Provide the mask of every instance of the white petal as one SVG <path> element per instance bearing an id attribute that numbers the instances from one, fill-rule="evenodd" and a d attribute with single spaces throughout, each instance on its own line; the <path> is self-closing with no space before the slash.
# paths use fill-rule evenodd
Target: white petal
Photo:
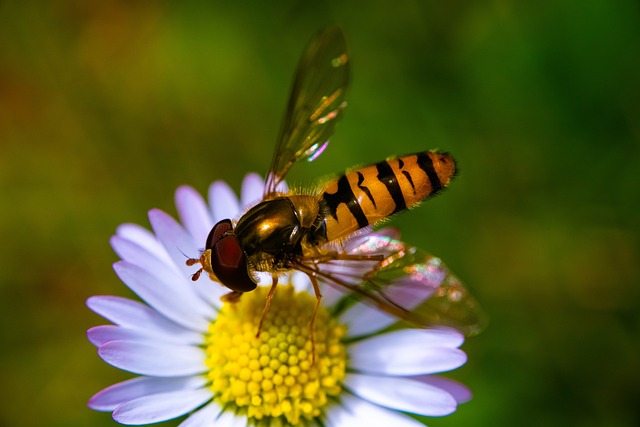
<path id="1" fill-rule="evenodd" d="M 442 416 L 450 414 L 456 410 L 456 400 L 446 391 L 412 379 L 400 377 L 388 377 L 354 374 L 348 374 L 345 380 L 346 387 L 355 394 L 368 401 L 391 409 L 429 416 Z"/>
<path id="2" fill-rule="evenodd" d="M 264 181 L 258 174 L 254 173 L 248 173 L 244 178 L 242 184 L 241 191 L 241 195 L 242 207 L 245 208 L 251 207 L 261 200 L 262 200 L 264 189 Z"/>
<path id="3" fill-rule="evenodd" d="M 177 427 L 215 427 L 218 425 L 216 421 L 217 418 L 223 409 L 215 402 L 211 402 L 202 408 L 192 414 Z"/>
<path id="4" fill-rule="evenodd" d="M 132 241 L 117 235 L 110 239 L 111 246 L 121 259 L 128 262 L 136 265 L 152 273 L 158 278 L 162 278 L 167 282 L 171 282 L 180 281 L 184 279 L 181 275 L 180 271 L 172 261 L 168 262 L 156 256 L 143 247 Z"/>
<path id="5" fill-rule="evenodd" d="M 224 219 L 232 219 L 236 217 L 240 211 L 239 201 L 235 194 L 225 182 L 221 181 L 217 181 L 210 185 L 208 196 L 209 203 L 212 213 L 212 217 L 214 226 L 218 222 Z"/>
<path id="6" fill-rule="evenodd" d="M 170 263 L 171 259 L 161 243 L 157 240 L 155 235 L 148 230 L 136 224 L 123 224 L 118 227 L 115 234 L 122 238 L 130 241 L 142 247 L 163 261 Z"/>
<path id="7" fill-rule="evenodd" d="M 116 409 L 113 413 L 113 418 L 120 423 L 130 425 L 138 425 L 161 422 L 181 416 L 201 406 L 212 398 L 212 391 L 206 388 L 197 390 L 162 393 L 141 397 L 123 404 Z"/>
<path id="8" fill-rule="evenodd" d="M 213 309 L 196 296 L 192 290 L 187 288 L 187 283 L 183 281 L 169 284 L 153 276 L 139 267 L 124 261 L 119 261 L 112 266 L 120 279 L 134 292 L 151 306 L 170 319 L 183 326 L 198 331 L 205 331 L 210 323 L 207 319 L 215 315 Z"/>
<path id="9" fill-rule="evenodd" d="M 164 247 L 174 263 L 182 273 L 182 277 L 188 278 L 194 273 L 196 269 L 186 265 L 187 258 L 199 258 L 200 253 L 198 248 L 206 242 L 196 243 L 192 236 L 184 230 L 184 229 L 176 220 L 166 213 L 158 209 L 153 209 L 149 211 L 148 215 L 152 228 L 158 239 Z"/>
<path id="10" fill-rule="evenodd" d="M 345 292 L 339 290 L 329 285 L 324 281 L 320 280 L 321 285 L 322 301 L 323 306 L 330 308 L 334 306 L 343 298 L 346 296 Z"/>
<path id="11" fill-rule="evenodd" d="M 276 191 L 282 193 L 287 193 L 289 192 L 289 188 L 288 184 L 284 181 L 281 181 L 276 187 Z"/>
<path id="12" fill-rule="evenodd" d="M 452 395 L 459 405 L 460 404 L 465 403 L 472 399 L 472 392 L 464 385 L 456 381 L 436 375 L 424 375 L 410 378 L 441 389 Z"/>
<path id="13" fill-rule="evenodd" d="M 179 216 L 182 223 L 197 243 L 201 241 L 203 246 L 209 233 L 214 224 L 213 224 L 209 210 L 202 196 L 194 189 L 188 186 L 182 186 L 177 189 L 175 196 L 175 201 Z"/>
<path id="14" fill-rule="evenodd" d="M 271 285 L 273 281 L 271 273 L 263 272 L 254 272 L 253 277 L 257 280 L 257 284 L 260 286 L 271 286 Z M 279 280 L 279 283 L 286 283 L 286 282 Z"/>
<path id="15" fill-rule="evenodd" d="M 147 334 L 146 335 L 142 332 L 120 327 L 115 325 L 103 325 L 90 328 L 87 332 L 87 338 L 94 346 L 99 347 L 107 342 L 121 340 L 154 342 L 154 339 Z"/>
<path id="16" fill-rule="evenodd" d="M 138 329 L 127 328 L 113 325 L 104 325 L 91 328 L 87 331 L 87 336 L 89 340 L 94 346 L 98 347 L 110 341 L 116 341 L 120 340 L 143 342 L 148 342 L 152 343 L 157 342 L 186 345 L 193 344 L 200 344 L 187 341 L 181 336 L 176 336 L 166 333 L 155 333 Z M 201 336 L 200 343 L 204 340 Z"/>
<path id="17" fill-rule="evenodd" d="M 193 299 L 195 304 L 193 308 L 200 313 L 210 318 L 214 318 L 215 314 L 210 310 L 208 306 L 220 307 L 221 302 L 219 301 L 220 293 L 217 287 L 211 285 L 209 277 L 205 275 L 201 286 L 192 286 L 193 284 L 187 280 L 198 270 L 199 266 L 187 266 L 186 263 L 187 258 L 198 258 L 200 255 L 193 237 L 183 229 L 181 225 L 175 221 L 172 217 L 162 211 L 156 209 L 149 212 L 149 217 L 152 227 L 161 243 L 162 243 L 179 272 L 179 276 L 185 279 L 185 283 L 180 281 L 180 284 L 189 286 L 183 286 L 181 290 L 197 296 L 197 298 Z M 204 305 L 200 304 L 195 299 L 201 299 L 209 303 Z M 203 245 L 206 240 L 202 240 Z"/>
<path id="18" fill-rule="evenodd" d="M 167 262 L 157 257 L 142 247 L 131 241 L 118 236 L 111 237 L 111 245 L 119 256 L 124 260 L 141 267 L 155 277 L 172 286 L 183 286 L 182 291 L 184 292 L 196 294 L 210 305 L 220 308 L 221 304 L 220 298 L 226 291 L 217 283 L 212 282 L 208 277 L 203 275 L 206 279 L 200 280 L 196 285 L 190 281 L 185 279 L 184 272 L 171 261 Z M 201 304 L 202 313 L 210 317 L 213 316 L 212 311 L 207 307 Z M 184 289 L 185 284 L 188 289 Z M 200 304 L 199 300 L 196 304 Z"/>
<path id="19" fill-rule="evenodd" d="M 435 327 L 428 329 L 402 329 L 381 335 L 377 337 L 367 340 L 373 342 L 374 339 L 379 339 L 383 342 L 389 342 L 395 345 L 405 346 L 408 345 L 416 345 L 422 348 L 430 347 L 431 348 L 457 348 L 464 343 L 464 336 L 458 331 L 454 329 L 445 327 Z"/>
<path id="20" fill-rule="evenodd" d="M 206 377 L 198 376 L 193 376 L 189 377 L 164 378 L 150 377 L 138 377 L 122 382 L 113 385 L 95 394 L 89 401 L 88 406 L 92 409 L 100 411 L 112 411 L 125 402 L 144 396 L 159 393 L 172 392 L 182 390 L 194 390 L 203 387 L 207 381 Z"/>
<path id="21" fill-rule="evenodd" d="M 87 306 L 92 310 L 103 317 L 119 326 L 152 334 L 159 335 L 171 335 L 181 342 L 192 344 L 200 344 L 203 340 L 202 334 L 183 327 L 177 324 L 163 316 L 155 310 L 139 302 L 131 300 L 126 298 L 114 296 L 94 296 L 87 299 Z"/>
<path id="22" fill-rule="evenodd" d="M 196 282 L 192 282 L 197 294 L 211 306 L 219 309 L 223 303 L 220 298 L 230 292 L 230 290 L 220 283 L 212 281 L 207 274 L 202 274 Z M 213 313 L 208 316 L 211 320 L 217 318 L 217 313 Z"/>
<path id="23" fill-rule="evenodd" d="M 245 417 L 239 416 L 234 413 L 230 411 L 224 411 L 221 416 L 217 419 L 215 423 L 215 427 L 247 427 L 247 418 Z"/>
<path id="24" fill-rule="evenodd" d="M 298 271 L 294 271 L 290 276 L 290 280 L 297 292 L 305 291 L 310 292 L 312 291 L 312 286 L 308 276 L 304 273 Z"/>
<path id="25" fill-rule="evenodd" d="M 397 318 L 380 310 L 368 306 L 365 304 L 359 303 L 354 305 L 341 314 L 339 321 L 348 326 L 347 335 L 348 338 L 367 335 L 381 330 L 397 322 Z"/>
<path id="26" fill-rule="evenodd" d="M 212 319 L 216 315 L 210 309 L 209 305 L 220 306 L 219 295 L 216 292 L 217 288 L 209 285 L 195 286 L 188 279 L 198 270 L 199 266 L 187 266 L 186 263 L 187 258 L 199 258 L 200 254 L 197 248 L 198 247 L 193 238 L 178 222 L 169 215 L 159 209 L 154 209 L 149 212 L 149 217 L 152 227 L 158 238 L 179 270 L 179 274 L 185 281 L 180 282 L 181 288 L 180 292 L 187 292 L 189 297 L 193 302 L 192 309 Z M 208 302 L 208 304 L 203 304 L 195 299 L 201 299 Z M 202 281 L 210 281 L 207 274 Z M 197 298 L 190 298 L 192 294 Z M 200 244 L 204 245 L 205 240 Z"/>
<path id="27" fill-rule="evenodd" d="M 335 406 L 330 408 L 327 413 L 327 421 L 328 427 L 352 427 L 356 426 L 379 427 L 424 427 L 424 425 L 416 420 L 400 413 L 396 412 L 374 405 L 354 396 L 344 393 L 341 397 L 341 406 Z"/>
<path id="28" fill-rule="evenodd" d="M 205 354 L 203 350 L 197 347 L 162 344 L 155 344 L 125 341 L 109 341 L 98 348 L 98 353 L 103 360 L 115 367 L 137 374 L 164 377 L 171 377 L 195 375 L 206 371 Z"/>
<path id="29" fill-rule="evenodd" d="M 350 365 L 358 371 L 376 374 L 407 376 L 442 372 L 457 368 L 466 362 L 466 355 L 463 351 L 456 348 L 459 344 L 460 339 L 457 334 L 449 330 L 400 330 L 369 338 L 351 345 L 349 351 L 351 358 Z"/>

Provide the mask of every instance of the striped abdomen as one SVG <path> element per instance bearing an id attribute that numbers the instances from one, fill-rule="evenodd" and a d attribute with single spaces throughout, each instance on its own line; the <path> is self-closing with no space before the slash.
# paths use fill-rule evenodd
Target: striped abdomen
<path id="1" fill-rule="evenodd" d="M 456 167 L 454 159 L 449 154 L 433 152 L 423 152 L 386 160 L 351 172 L 348 172 L 326 186 L 320 197 L 320 203 L 326 214 L 323 226 L 328 241 L 343 238 L 364 227 L 371 225 L 398 212 L 402 211 L 435 194 L 448 184 L 455 173 Z"/>

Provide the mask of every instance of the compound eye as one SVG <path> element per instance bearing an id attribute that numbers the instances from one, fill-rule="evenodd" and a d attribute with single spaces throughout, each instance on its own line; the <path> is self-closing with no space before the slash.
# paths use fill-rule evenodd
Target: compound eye
<path id="1" fill-rule="evenodd" d="M 232 223 L 230 219 L 225 219 L 218 222 L 211 230 L 207 238 L 206 243 L 205 249 L 213 249 L 214 245 L 223 237 L 225 233 L 232 230 Z"/>
<path id="2" fill-rule="evenodd" d="M 251 291 L 256 288 L 256 284 L 251 278 L 248 272 L 246 256 L 237 239 L 234 235 L 228 235 L 221 238 L 215 243 L 211 249 L 211 265 L 214 273 L 221 283 L 233 291 L 240 292 L 246 292 Z"/>

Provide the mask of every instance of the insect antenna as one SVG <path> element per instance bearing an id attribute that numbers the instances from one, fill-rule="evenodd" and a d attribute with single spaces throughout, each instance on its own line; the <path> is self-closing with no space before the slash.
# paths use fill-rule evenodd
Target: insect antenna
<path id="1" fill-rule="evenodd" d="M 187 266 L 192 266 L 197 264 L 201 264 L 200 259 L 190 258 L 188 258 L 185 262 Z M 191 275 L 191 280 L 196 282 L 199 278 L 204 268 L 201 266 L 195 273 Z"/>
<path id="2" fill-rule="evenodd" d="M 179 248 L 178 249 L 182 255 L 186 258 L 186 260 L 185 264 L 188 266 L 192 266 L 197 264 L 201 264 L 200 258 L 198 259 L 192 258 L 190 257 L 186 254 Z M 191 280 L 193 281 L 197 281 L 203 271 L 204 267 L 201 266 L 201 268 L 193 274 L 191 276 Z"/>

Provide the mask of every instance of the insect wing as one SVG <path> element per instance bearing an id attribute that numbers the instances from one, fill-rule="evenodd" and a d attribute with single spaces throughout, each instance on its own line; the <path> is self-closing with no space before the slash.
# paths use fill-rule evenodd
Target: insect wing
<path id="1" fill-rule="evenodd" d="M 450 326 L 462 331 L 467 335 L 475 335 L 483 329 L 486 323 L 486 316 L 478 303 L 463 286 L 458 278 L 450 272 L 441 260 L 420 249 L 408 245 L 387 235 L 381 234 L 370 234 L 364 237 L 357 237 L 346 243 L 345 247 L 347 254 L 343 259 L 336 259 L 317 263 L 316 274 L 320 281 L 342 289 L 388 313 L 419 327 L 440 326 Z M 377 255 L 382 255 L 381 260 L 369 261 L 359 260 L 369 255 Z"/>
<path id="2" fill-rule="evenodd" d="M 314 160 L 323 151 L 346 104 L 345 95 L 349 79 L 349 60 L 344 35 L 339 27 L 333 26 L 322 31 L 309 42 L 298 66 L 287 109 L 265 187 L 265 197 L 275 192 L 278 185 L 296 162 L 302 160 Z"/>

